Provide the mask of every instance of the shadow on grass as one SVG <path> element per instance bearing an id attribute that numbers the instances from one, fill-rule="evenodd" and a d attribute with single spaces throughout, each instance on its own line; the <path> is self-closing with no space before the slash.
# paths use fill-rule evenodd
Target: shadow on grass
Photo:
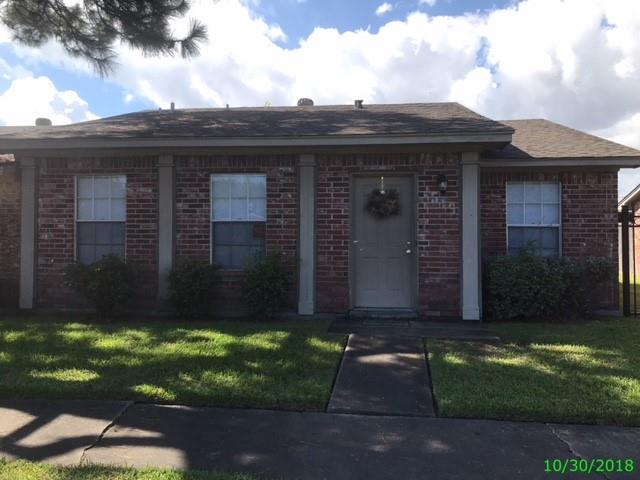
<path id="1" fill-rule="evenodd" d="M 489 345 L 481 344 L 445 342 L 429 342 L 435 394 L 442 414 L 448 416 L 586 423 L 608 423 L 640 426 L 640 352 L 637 347 L 640 339 L 640 322 L 627 320 L 613 323 L 602 322 L 580 325 L 551 325 L 541 326 L 511 325 L 500 327 L 499 334 L 508 341 L 504 344 Z"/>
<path id="2" fill-rule="evenodd" d="M 201 323 L 194 329 L 185 326 L 144 324 L 96 325 L 53 323 L 26 323 L 2 321 L 0 325 L 0 396 L 24 398 L 58 398 L 131 400 L 198 405 L 322 410 L 327 400 L 342 350 L 342 338 L 324 336 L 324 325 L 307 326 L 217 323 L 204 327 Z"/>

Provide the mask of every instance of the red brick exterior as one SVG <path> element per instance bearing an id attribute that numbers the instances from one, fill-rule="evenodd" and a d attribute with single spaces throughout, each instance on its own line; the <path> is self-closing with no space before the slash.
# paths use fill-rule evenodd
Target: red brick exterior
<path id="1" fill-rule="evenodd" d="M 459 199 L 460 154 L 407 154 L 328 155 L 317 155 L 317 160 L 316 280 L 316 311 L 342 313 L 350 309 L 349 280 L 349 266 L 351 219 L 351 204 L 350 195 L 352 175 L 359 173 L 379 174 L 386 171 L 416 175 L 417 182 L 417 223 L 418 277 L 418 309 L 422 316 L 460 316 L 460 203 Z M 445 174 L 448 181 L 448 188 L 445 196 L 440 194 L 436 181 L 438 174 Z"/>
<path id="2" fill-rule="evenodd" d="M 506 181 L 553 181 L 561 183 L 561 227 L 562 255 L 571 258 L 594 256 L 610 258 L 617 266 L 618 261 L 617 180 L 617 171 L 593 172 L 573 171 L 551 173 L 547 172 L 521 171 L 483 171 L 481 175 L 481 233 L 483 258 L 506 253 Z M 607 301 L 617 305 L 617 283 L 609 292 Z"/>
<path id="3" fill-rule="evenodd" d="M 0 162 L 0 307 L 16 307 L 18 302 L 19 286 L 20 238 L 20 183 L 16 162 Z"/>
<path id="4" fill-rule="evenodd" d="M 294 283 L 293 295 L 296 291 L 298 222 L 297 217 L 298 193 L 296 155 L 235 155 L 231 156 L 221 155 L 218 156 L 182 156 L 176 158 L 176 254 L 178 262 L 181 258 L 192 258 L 209 261 L 211 253 L 210 180 L 211 174 L 238 173 L 256 173 L 265 174 L 267 178 L 267 218 L 265 232 L 265 242 L 267 251 L 281 251 L 290 261 L 292 278 Z M 243 313 L 239 303 L 241 272 L 233 271 L 220 271 L 221 282 L 220 289 L 215 300 L 214 313 L 221 315 Z"/>
<path id="5" fill-rule="evenodd" d="M 75 175 L 127 175 L 127 187 L 126 258 L 134 267 L 136 274 L 136 299 L 140 306 L 148 304 L 157 296 L 157 247 L 158 187 L 156 157 L 130 157 L 119 158 L 41 159 L 38 177 L 38 204 L 37 270 L 36 279 L 37 305 L 45 307 L 61 307 L 78 304 L 77 296 L 62 284 L 62 274 L 64 267 L 75 260 L 75 228 Z"/>
<path id="6" fill-rule="evenodd" d="M 350 309 L 351 190 L 353 175 L 389 172 L 412 175 L 416 178 L 418 290 L 418 309 L 421 316 L 460 316 L 461 235 L 460 202 L 460 153 L 369 153 L 365 154 L 316 154 L 316 312 L 344 313 Z M 59 158 L 37 159 L 38 217 L 36 276 L 37 307 L 65 307 L 79 304 L 76 296 L 62 285 L 62 269 L 75 259 L 74 180 L 76 175 L 99 174 L 127 174 L 127 259 L 136 267 L 139 304 L 150 304 L 157 297 L 158 175 L 157 157 L 132 157 L 122 158 Z M 176 259 L 195 258 L 208 261 L 211 255 L 210 178 L 211 173 L 262 173 L 267 175 L 267 217 L 265 238 L 268 251 L 281 251 L 290 259 L 292 277 L 297 283 L 298 199 L 297 155 L 231 155 L 179 156 L 175 157 Z M 481 236 L 483 257 L 506 253 L 505 185 L 507 180 L 534 180 L 559 181 L 562 185 L 562 254 L 569 257 L 604 256 L 617 263 L 617 173 L 612 171 L 594 172 L 567 171 L 563 172 L 486 171 L 481 172 Z M 19 272 L 19 173 L 14 163 L 2 163 L 0 168 L 0 304 L 16 304 Z M 219 314 L 237 311 L 241 272 L 223 271 L 217 306 Z M 440 194 L 437 184 L 438 174 L 447 175 L 448 187 L 445 195 Z M 289 308 L 295 309 L 294 297 Z"/>
<path id="7" fill-rule="evenodd" d="M 569 257 L 602 256 L 617 260 L 617 172 L 561 172 L 557 173 L 539 172 L 501 172 L 483 171 L 481 177 L 481 223 L 482 253 L 484 257 L 506 253 L 506 181 L 555 181 L 561 183 L 562 193 L 561 201 L 562 231 L 562 255 Z"/>

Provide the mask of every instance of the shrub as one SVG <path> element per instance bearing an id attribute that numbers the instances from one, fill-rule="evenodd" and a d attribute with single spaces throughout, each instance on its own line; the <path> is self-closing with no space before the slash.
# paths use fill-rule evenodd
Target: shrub
<path id="1" fill-rule="evenodd" d="M 123 307 L 131 299 L 133 283 L 133 272 L 130 266 L 121 257 L 114 255 L 108 255 L 90 265 L 75 263 L 67 266 L 64 271 L 64 280 L 66 285 L 73 289 L 93 305 L 101 319 L 111 318 L 118 308 Z"/>
<path id="2" fill-rule="evenodd" d="M 253 314 L 263 315 L 270 318 L 285 305 L 291 284 L 289 273 L 284 264 L 281 253 L 271 253 L 264 256 L 255 256 L 250 259 L 245 269 L 242 288 L 242 296 L 243 300 Z"/>
<path id="3" fill-rule="evenodd" d="M 580 316 L 593 310 L 597 305 L 599 288 L 615 277 L 615 268 L 610 259 L 602 258 L 571 259 L 563 258 L 546 258 L 535 255 L 531 249 L 525 249 L 517 256 L 508 256 L 498 257 L 489 263 L 486 278 L 488 284 L 486 289 L 488 316 L 497 319 L 510 319 L 519 318 L 532 319 L 570 317 Z"/>
<path id="4" fill-rule="evenodd" d="M 208 315 L 216 281 L 218 267 L 207 262 L 189 259 L 181 261 L 169 272 L 169 299 L 173 306 L 178 317 L 185 319 L 199 318 Z"/>

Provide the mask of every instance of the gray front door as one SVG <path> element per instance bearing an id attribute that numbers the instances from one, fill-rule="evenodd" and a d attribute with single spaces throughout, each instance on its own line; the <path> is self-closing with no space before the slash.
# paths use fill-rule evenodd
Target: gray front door
<path id="1" fill-rule="evenodd" d="M 400 209 L 398 214 L 382 219 L 375 218 L 365 209 L 370 192 L 381 186 L 380 177 L 355 177 L 354 193 L 352 245 L 353 259 L 353 308 L 412 308 L 415 285 L 415 266 L 414 215 L 415 202 L 412 177 L 389 176 L 384 178 L 384 190 L 394 189 L 398 191 Z"/>

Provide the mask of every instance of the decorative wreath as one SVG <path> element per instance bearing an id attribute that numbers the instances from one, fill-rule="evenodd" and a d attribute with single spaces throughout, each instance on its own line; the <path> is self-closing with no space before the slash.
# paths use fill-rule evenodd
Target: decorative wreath
<path id="1" fill-rule="evenodd" d="M 391 216 L 399 214 L 400 210 L 399 199 L 399 194 L 397 190 L 393 189 L 373 189 L 368 197 L 365 209 L 369 214 L 376 218 L 380 219 L 387 218 Z"/>

